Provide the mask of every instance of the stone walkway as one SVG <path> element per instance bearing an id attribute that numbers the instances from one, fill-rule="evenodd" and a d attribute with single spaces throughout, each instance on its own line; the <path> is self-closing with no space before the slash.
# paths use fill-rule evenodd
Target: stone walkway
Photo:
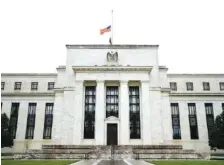
<path id="1" fill-rule="evenodd" d="M 70 164 L 71 165 L 153 165 L 153 164 L 145 162 L 146 161 L 138 160 L 128 160 L 124 159 L 126 160 L 83 160 L 76 163 Z"/>
<path id="2" fill-rule="evenodd" d="M 124 162 L 128 165 L 153 165 L 155 164 L 148 163 L 142 160 L 124 160 Z"/>
<path id="3" fill-rule="evenodd" d="M 80 161 L 79 161 L 75 163 L 69 164 L 72 165 L 96 165 L 102 160 L 82 160 Z"/>

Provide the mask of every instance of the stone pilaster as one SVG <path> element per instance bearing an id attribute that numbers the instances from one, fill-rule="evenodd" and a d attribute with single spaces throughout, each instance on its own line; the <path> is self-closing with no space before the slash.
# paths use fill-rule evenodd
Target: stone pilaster
<path id="1" fill-rule="evenodd" d="M 184 141 L 189 141 L 190 139 L 190 134 L 189 119 L 188 105 L 187 104 L 184 100 L 184 102 L 182 101 L 178 101 L 179 109 L 180 122 L 181 132 L 181 139 Z"/>
<path id="2" fill-rule="evenodd" d="M 17 127 L 16 136 L 16 140 L 19 140 L 20 141 L 25 139 L 26 130 L 27 126 L 27 122 L 28 108 L 28 103 L 24 101 L 21 101 L 20 103 L 18 115 Z M 10 119 L 10 116 L 9 117 Z"/>
<path id="3" fill-rule="evenodd" d="M 44 123 L 45 115 L 45 102 L 37 102 L 36 113 L 35 125 L 34 136 L 34 140 L 41 141 L 43 138 Z M 38 124 L 41 123 L 43 124 Z"/>
<path id="4" fill-rule="evenodd" d="M 154 88 L 150 87 L 149 90 L 149 96 L 150 106 L 149 104 L 150 112 L 150 128 L 152 133 L 151 136 L 152 140 L 152 144 L 162 144 L 163 142 L 163 132 L 162 115 L 162 111 L 161 90 L 158 88 Z"/>
<path id="5" fill-rule="evenodd" d="M 121 81 L 120 84 L 120 101 L 119 116 L 121 120 L 120 121 L 120 142 L 121 144 L 119 145 L 128 145 L 129 143 L 130 136 L 129 123 L 129 98 L 128 85 L 128 81 Z"/>
<path id="6" fill-rule="evenodd" d="M 104 134 L 105 128 L 104 128 L 105 110 L 105 99 L 104 85 L 104 81 L 97 81 L 96 94 L 96 99 L 95 116 L 95 133 L 96 145 L 104 145 L 104 138 L 105 140 Z"/>
<path id="7" fill-rule="evenodd" d="M 150 145 L 151 143 L 151 125 L 150 125 L 152 118 L 150 116 L 150 108 L 149 103 L 150 105 L 149 94 L 149 81 L 141 81 L 141 98 L 140 96 L 141 102 L 141 106 L 140 112 L 141 110 L 141 116 L 140 120 L 142 121 L 141 124 L 141 128 L 142 133 L 141 133 L 143 141 L 143 145 Z"/>
<path id="8" fill-rule="evenodd" d="M 72 132 L 73 130 L 73 144 L 78 145 L 82 144 L 81 143 L 81 140 L 83 137 L 84 118 L 84 103 L 83 99 L 84 93 L 84 86 L 83 81 L 76 81 L 75 96 L 75 98 L 71 100 L 70 105 L 69 103 L 70 112 L 73 116 L 74 120 L 72 127 L 73 127 Z"/>
<path id="9" fill-rule="evenodd" d="M 169 96 L 169 93 L 163 93 L 162 97 L 161 98 L 162 109 L 161 112 L 163 132 L 163 139 L 165 143 L 163 144 L 170 144 L 173 139 L 173 134 L 172 125 L 171 112 Z"/>
<path id="10" fill-rule="evenodd" d="M 53 117 L 52 134 L 52 139 L 55 144 L 61 144 L 62 136 L 61 138 L 62 132 L 61 133 L 62 129 L 61 131 L 62 123 L 62 118 L 64 111 L 64 91 L 60 91 L 55 93 L 55 97 L 53 113 Z"/>

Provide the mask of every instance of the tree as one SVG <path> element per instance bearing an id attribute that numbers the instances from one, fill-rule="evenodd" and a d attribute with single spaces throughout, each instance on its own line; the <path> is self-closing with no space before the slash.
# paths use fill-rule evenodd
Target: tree
<path id="1" fill-rule="evenodd" d="M 210 135 L 209 138 L 209 145 L 211 148 L 212 149 L 216 148 L 219 149 L 224 149 L 224 110 L 221 114 L 216 117 L 215 122 Z"/>
<path id="2" fill-rule="evenodd" d="M 11 133 L 11 129 L 9 123 L 9 119 L 5 113 L 1 114 L 1 148 L 6 147 L 12 147 L 13 145 L 13 138 Z"/>

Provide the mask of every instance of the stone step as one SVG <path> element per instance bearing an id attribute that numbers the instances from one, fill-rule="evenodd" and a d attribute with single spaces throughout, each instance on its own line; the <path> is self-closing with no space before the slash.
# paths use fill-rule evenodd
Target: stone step
<path id="1" fill-rule="evenodd" d="M 196 154 L 139 154 L 139 159 L 202 159 Z"/>
<path id="2" fill-rule="evenodd" d="M 132 151 L 134 152 L 132 153 L 142 153 L 147 154 L 145 153 L 152 154 L 164 154 L 168 153 L 167 154 L 171 153 L 176 154 L 193 154 L 196 152 L 193 150 L 166 150 L 168 149 L 160 150 L 149 149 L 147 150 L 136 149 Z"/>
<path id="3" fill-rule="evenodd" d="M 31 150 L 27 152 L 32 155 L 31 156 L 35 155 L 36 157 L 51 158 L 60 159 L 58 158 L 64 159 L 68 158 L 73 159 L 81 159 L 85 157 L 88 152 L 89 154 L 89 158 L 94 159 L 109 159 L 113 158 L 118 159 L 132 159 L 139 155 L 140 160 L 141 159 L 199 159 L 200 155 L 194 152 L 196 151 L 192 150 L 184 150 L 183 151 L 182 146 L 176 145 L 137 145 L 139 146 L 125 145 L 111 146 L 93 145 L 83 146 L 77 145 L 43 145 L 42 150 Z"/>
<path id="4" fill-rule="evenodd" d="M 131 147 L 134 149 L 172 149 L 170 150 L 175 149 L 173 150 L 178 149 L 183 149 L 181 145 L 135 145 Z"/>

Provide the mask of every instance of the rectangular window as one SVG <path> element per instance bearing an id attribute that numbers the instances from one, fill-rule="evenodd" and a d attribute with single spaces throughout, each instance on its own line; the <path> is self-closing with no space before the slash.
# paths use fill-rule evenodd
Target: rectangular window
<path id="1" fill-rule="evenodd" d="M 18 120 L 19 106 L 21 104 L 17 103 L 12 103 L 11 108 L 10 119 L 9 124 L 11 129 L 10 131 L 14 139 L 16 138 L 17 124 Z"/>
<path id="2" fill-rule="evenodd" d="M 193 87 L 193 82 L 188 82 L 186 83 L 187 91 L 193 91 L 194 90 Z"/>
<path id="3" fill-rule="evenodd" d="M 196 139 L 200 138 L 198 136 L 198 127 L 197 120 L 196 107 L 195 103 L 188 103 L 189 116 L 189 120 L 190 130 L 191 139 Z"/>
<path id="4" fill-rule="evenodd" d="M 170 87 L 172 91 L 177 91 L 177 83 L 175 82 L 170 82 Z"/>
<path id="5" fill-rule="evenodd" d="M 140 105 L 139 90 L 139 86 L 130 86 L 129 89 L 129 111 L 130 131 L 130 139 L 140 139 L 141 137 L 140 119 Z"/>
<path id="6" fill-rule="evenodd" d="M 208 134 L 208 136 L 209 138 L 212 130 L 212 128 L 214 124 L 214 117 L 213 108 L 213 104 L 211 103 L 205 103 L 206 118 L 207 124 Z"/>
<path id="7" fill-rule="evenodd" d="M 36 105 L 38 104 L 34 103 L 29 103 L 28 110 L 27 122 L 26 135 L 26 139 L 33 139 L 34 135 L 35 122 L 36 110 Z"/>
<path id="8" fill-rule="evenodd" d="M 210 86 L 209 82 L 203 82 L 203 90 L 206 91 L 210 91 Z"/>
<path id="9" fill-rule="evenodd" d="M 4 90 L 5 84 L 5 82 L 1 82 L 1 90 Z"/>
<path id="10" fill-rule="evenodd" d="M 14 90 L 21 90 L 21 86 L 23 84 L 20 82 L 15 82 L 14 86 Z"/>
<path id="11" fill-rule="evenodd" d="M 106 117 L 115 116 L 113 117 L 118 117 L 119 114 L 118 113 L 119 109 L 118 111 L 119 108 L 118 107 L 119 99 L 118 86 L 107 86 L 106 89 Z"/>
<path id="12" fill-rule="evenodd" d="M 178 103 L 171 103 L 171 115 L 172 121 L 173 135 L 173 139 L 181 139 L 181 134 L 180 121 L 179 112 L 179 108 Z"/>
<path id="13" fill-rule="evenodd" d="M 46 103 L 45 108 L 45 117 L 44 128 L 43 135 L 43 139 L 51 139 L 52 128 L 53 120 L 53 110 L 54 104 L 52 103 Z"/>
<path id="14" fill-rule="evenodd" d="M 224 112 L 224 103 L 222 103 L 222 109 Z"/>
<path id="15" fill-rule="evenodd" d="M 94 86 L 86 86 L 85 89 L 85 110 L 84 127 L 84 139 L 94 139 L 95 137 L 95 110 L 96 94 L 96 87 Z"/>
<path id="16" fill-rule="evenodd" d="M 38 82 L 31 82 L 31 90 L 38 90 Z"/>
<path id="17" fill-rule="evenodd" d="M 54 82 L 48 82 L 48 90 L 53 90 L 54 88 Z"/>
<path id="18" fill-rule="evenodd" d="M 224 82 L 220 82 L 219 85 L 220 83 L 220 89 L 221 91 L 224 90 Z"/>

